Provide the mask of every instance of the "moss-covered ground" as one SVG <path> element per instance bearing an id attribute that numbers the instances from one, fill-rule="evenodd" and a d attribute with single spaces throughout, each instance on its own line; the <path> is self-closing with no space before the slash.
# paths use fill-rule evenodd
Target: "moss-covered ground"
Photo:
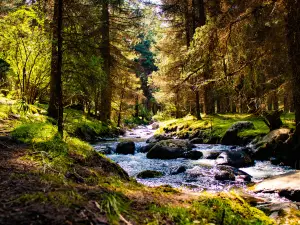
<path id="1" fill-rule="evenodd" d="M 69 127 L 62 138 L 56 131 L 56 128 L 44 114 L 42 107 L 32 106 L 37 112 L 28 112 L 20 117 L 11 115 L 18 112 L 17 106 L 0 104 L 1 118 L 0 125 L 1 135 L 0 144 L 1 148 L 0 157 L 0 224 L 229 224 L 271 224 L 275 223 L 262 212 L 252 207 L 237 195 L 233 193 L 210 194 L 206 193 L 190 193 L 177 190 L 167 186 L 155 188 L 146 187 L 129 178 L 127 174 L 117 165 L 102 155 L 94 151 L 90 145 L 68 134 Z M 67 126 L 71 127 L 86 120 L 72 117 L 70 116 Z M 79 112 L 74 113 L 79 116 Z"/>
<path id="2" fill-rule="evenodd" d="M 191 136 L 196 132 L 199 131 L 203 132 L 203 135 L 209 139 L 213 137 L 220 140 L 228 129 L 235 123 L 241 121 L 251 121 L 254 125 L 254 129 L 248 129 L 241 132 L 238 135 L 245 138 L 250 137 L 254 137 L 264 135 L 268 133 L 269 129 L 264 122 L 262 117 L 252 115 L 248 114 L 217 114 L 215 115 L 211 115 L 203 116 L 203 120 L 198 120 L 192 116 L 187 116 L 183 118 L 177 119 L 172 119 L 165 121 L 161 121 L 161 127 L 157 130 L 156 134 L 170 133 L 171 135 L 185 138 Z M 283 126 L 285 127 L 294 128 L 294 114 L 290 113 L 282 115 Z"/>

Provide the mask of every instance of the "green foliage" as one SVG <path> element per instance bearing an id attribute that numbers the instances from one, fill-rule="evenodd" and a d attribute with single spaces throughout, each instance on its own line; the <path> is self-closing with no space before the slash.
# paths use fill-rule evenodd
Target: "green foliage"
<path id="1" fill-rule="evenodd" d="M 0 37 L 0 44 L 1 46 L 0 53 L 5 61 L 10 64 L 11 72 L 11 79 L 18 81 L 17 84 L 19 97 L 24 97 L 27 103 L 34 103 L 37 98 L 44 92 L 48 85 L 49 80 L 51 48 L 50 36 L 48 35 L 45 26 L 45 18 L 42 12 L 33 6 L 31 7 L 23 7 L 1 19 L 0 20 L 0 29 L 5 31 Z"/>
<path id="2" fill-rule="evenodd" d="M 133 127 L 136 125 L 145 125 L 149 123 L 149 121 L 145 120 L 143 120 L 139 117 L 132 117 L 128 119 L 126 119 L 125 118 L 124 123 L 126 126 Z"/>
<path id="3" fill-rule="evenodd" d="M 261 118 L 252 116 L 248 114 L 224 114 L 226 115 L 203 116 L 203 120 L 198 121 L 194 116 L 188 116 L 184 118 L 178 119 L 174 119 L 166 121 L 162 123 L 163 125 L 158 129 L 157 134 L 163 133 L 165 129 L 166 130 L 173 130 L 177 135 L 190 134 L 198 130 L 201 130 L 205 132 L 206 136 L 215 137 L 221 138 L 225 133 L 229 127 L 231 127 L 235 122 L 242 121 L 246 121 L 244 120 L 250 121 L 254 123 L 255 129 L 246 130 L 239 133 L 240 136 L 248 137 L 252 137 L 266 134 L 270 131 Z"/>
<path id="4" fill-rule="evenodd" d="M 78 193 L 72 190 L 73 191 L 57 191 L 45 193 L 43 192 L 38 192 L 31 194 L 25 194 L 13 201 L 19 203 L 24 203 L 28 204 L 29 203 L 36 202 L 44 204 L 48 204 L 50 203 L 59 207 L 63 206 L 67 207 L 71 207 L 73 205 L 78 205 L 83 199 L 83 197 Z"/>
<path id="5" fill-rule="evenodd" d="M 152 117 L 153 120 L 158 121 L 165 121 L 170 120 L 175 118 L 172 118 L 168 112 L 164 111 L 158 111 L 157 114 Z"/>
<path id="6" fill-rule="evenodd" d="M 65 140 L 62 139 L 55 126 L 51 124 L 44 122 L 46 123 L 35 123 L 23 124 L 19 126 L 12 132 L 12 136 L 16 139 L 25 143 L 31 144 L 33 149 L 33 153 L 28 156 L 33 160 L 38 161 L 45 167 L 54 168 L 59 171 L 66 172 L 73 164 L 73 160 L 68 155 L 73 154 L 86 158 L 93 154 L 94 150 L 90 145 L 76 138 L 66 136 Z"/>
<path id="7" fill-rule="evenodd" d="M 250 206 L 238 197 L 224 194 L 220 196 L 215 196 L 208 194 L 192 202 L 191 206 L 186 208 L 173 206 L 162 206 L 152 205 L 151 210 L 155 215 L 156 220 L 148 224 L 168 224 L 164 221 L 172 221 L 177 224 L 183 225 L 194 224 L 209 224 L 240 225 L 246 225 L 251 224 L 255 225 L 262 224 L 273 224 L 275 223 L 262 212 L 257 209 Z"/>
<path id="8" fill-rule="evenodd" d="M 25 98 L 24 98 L 20 100 L 19 100 L 17 104 L 19 110 L 23 113 L 27 113 L 29 110 L 29 106 L 25 100 Z"/>
<path id="9" fill-rule="evenodd" d="M 42 142 L 51 140 L 55 138 L 59 138 L 57 136 L 57 131 L 56 127 L 51 124 L 47 123 L 31 123 L 27 124 L 24 124 L 18 127 L 12 132 L 12 136 L 17 139 L 25 143 L 30 143 L 30 144 Z"/>
<path id="10" fill-rule="evenodd" d="M 103 212 L 105 212 L 109 219 L 111 223 L 116 224 L 114 223 L 118 224 L 119 218 L 122 213 L 126 213 L 128 209 L 129 205 L 129 203 L 124 200 L 122 196 L 118 193 L 106 193 L 101 196 L 102 198 L 102 200 L 100 204 L 100 210 Z"/>
<path id="11" fill-rule="evenodd" d="M 144 70 L 148 72 L 146 73 L 150 73 L 154 71 L 157 71 L 158 68 L 155 65 L 154 54 L 150 49 L 152 42 L 151 40 L 147 40 L 145 36 L 142 34 L 139 35 L 140 42 L 136 45 L 134 46 L 134 50 L 139 53 L 141 54 L 140 58 L 136 58 L 135 61 L 140 63 Z"/>
<path id="12" fill-rule="evenodd" d="M 70 134 L 75 135 L 76 130 L 80 129 L 84 130 L 89 129 L 93 130 L 99 136 L 107 134 L 113 129 L 113 126 L 109 126 L 96 119 L 94 119 L 83 114 L 80 111 L 71 109 L 66 109 L 65 112 L 65 127 L 66 131 Z"/>

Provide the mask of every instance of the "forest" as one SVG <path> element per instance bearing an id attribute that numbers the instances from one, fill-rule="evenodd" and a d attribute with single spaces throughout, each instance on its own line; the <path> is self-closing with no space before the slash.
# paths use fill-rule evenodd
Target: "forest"
<path id="1" fill-rule="evenodd" d="M 49 0 L 0 0 L 0 224 L 128 224 L 213 224 L 217 225 L 264 224 L 300 224 L 300 14 L 300 1 L 295 0 Z"/>

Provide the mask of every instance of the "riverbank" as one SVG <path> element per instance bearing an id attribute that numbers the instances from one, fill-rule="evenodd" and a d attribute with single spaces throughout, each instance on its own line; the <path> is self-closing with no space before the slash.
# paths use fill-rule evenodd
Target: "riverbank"
<path id="1" fill-rule="evenodd" d="M 191 139 L 200 138 L 204 144 L 217 144 L 221 143 L 222 138 L 225 134 L 228 129 L 235 123 L 242 121 L 247 121 L 253 123 L 254 127 L 249 128 L 245 129 L 238 133 L 239 139 L 245 140 L 240 143 L 248 143 L 257 137 L 261 137 L 269 133 L 269 129 L 263 120 L 263 118 L 249 114 L 218 114 L 214 115 L 210 115 L 204 116 L 202 120 L 198 120 L 192 116 L 187 116 L 183 118 L 177 119 L 172 119 L 165 121 L 160 121 L 160 127 L 155 134 L 160 135 L 165 135 L 182 139 Z M 283 122 L 283 127 L 294 128 L 294 114 L 290 113 L 282 114 L 281 118 Z"/>
<path id="2" fill-rule="evenodd" d="M 201 224 L 213 223 L 218 224 L 270 224 L 274 222 L 262 212 L 252 207 L 237 195 L 233 193 L 210 194 L 206 193 L 190 193 L 182 192 L 167 186 L 152 188 L 140 184 L 128 177 L 127 173 L 116 164 L 104 156 L 98 153 L 87 143 L 70 135 L 66 132 L 63 139 L 57 134 L 56 127 L 51 124 L 40 107 L 39 112 L 33 113 L 32 109 L 23 115 L 16 114 L 17 106 L 13 104 L 9 105 L 1 104 L 0 141 L 1 150 L 0 155 L 0 174 L 1 178 L 0 187 L 0 224 L 121 224 L 190 224 L 194 223 Z M 69 121 L 75 121 L 66 126 L 76 126 L 78 118 L 69 118 Z"/>
<path id="3" fill-rule="evenodd" d="M 235 192 L 211 193 L 202 192 L 198 193 L 175 189 L 167 185 L 156 187 L 148 187 L 138 183 L 134 178 L 130 178 L 124 170 L 105 156 L 96 152 L 89 144 L 79 139 L 84 139 L 91 136 L 80 136 L 76 131 L 82 125 L 92 128 L 96 138 L 109 136 L 113 133 L 101 123 L 75 110 L 70 109 L 66 110 L 66 131 L 63 139 L 58 135 L 49 118 L 45 114 L 45 106 L 31 106 L 26 113 L 19 114 L 20 109 L 16 102 L 5 102 L 0 104 L 1 117 L 0 126 L 0 160 L 0 174 L 1 178 L 0 187 L 0 224 L 139 224 L 234 224 L 271 224 L 276 223 L 264 213 L 250 205 L 251 202 L 244 200 Z M 132 136 L 138 139 L 137 135 L 141 132 L 129 131 Z M 146 131 L 144 135 L 150 135 Z"/>

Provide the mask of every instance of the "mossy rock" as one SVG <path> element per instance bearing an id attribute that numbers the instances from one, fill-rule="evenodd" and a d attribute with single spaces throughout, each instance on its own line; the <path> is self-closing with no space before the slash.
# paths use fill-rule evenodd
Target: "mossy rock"
<path id="1" fill-rule="evenodd" d="M 142 179 L 153 178 L 158 178 L 163 176 L 164 175 L 163 173 L 158 171 L 157 171 L 148 170 L 144 171 L 138 174 L 137 177 L 138 178 Z"/>
<path id="2" fill-rule="evenodd" d="M 157 143 L 156 145 L 159 146 L 164 147 L 177 148 L 187 151 L 191 150 L 193 146 L 190 142 L 186 140 L 176 139 L 170 139 L 168 140 L 163 140 Z"/>

